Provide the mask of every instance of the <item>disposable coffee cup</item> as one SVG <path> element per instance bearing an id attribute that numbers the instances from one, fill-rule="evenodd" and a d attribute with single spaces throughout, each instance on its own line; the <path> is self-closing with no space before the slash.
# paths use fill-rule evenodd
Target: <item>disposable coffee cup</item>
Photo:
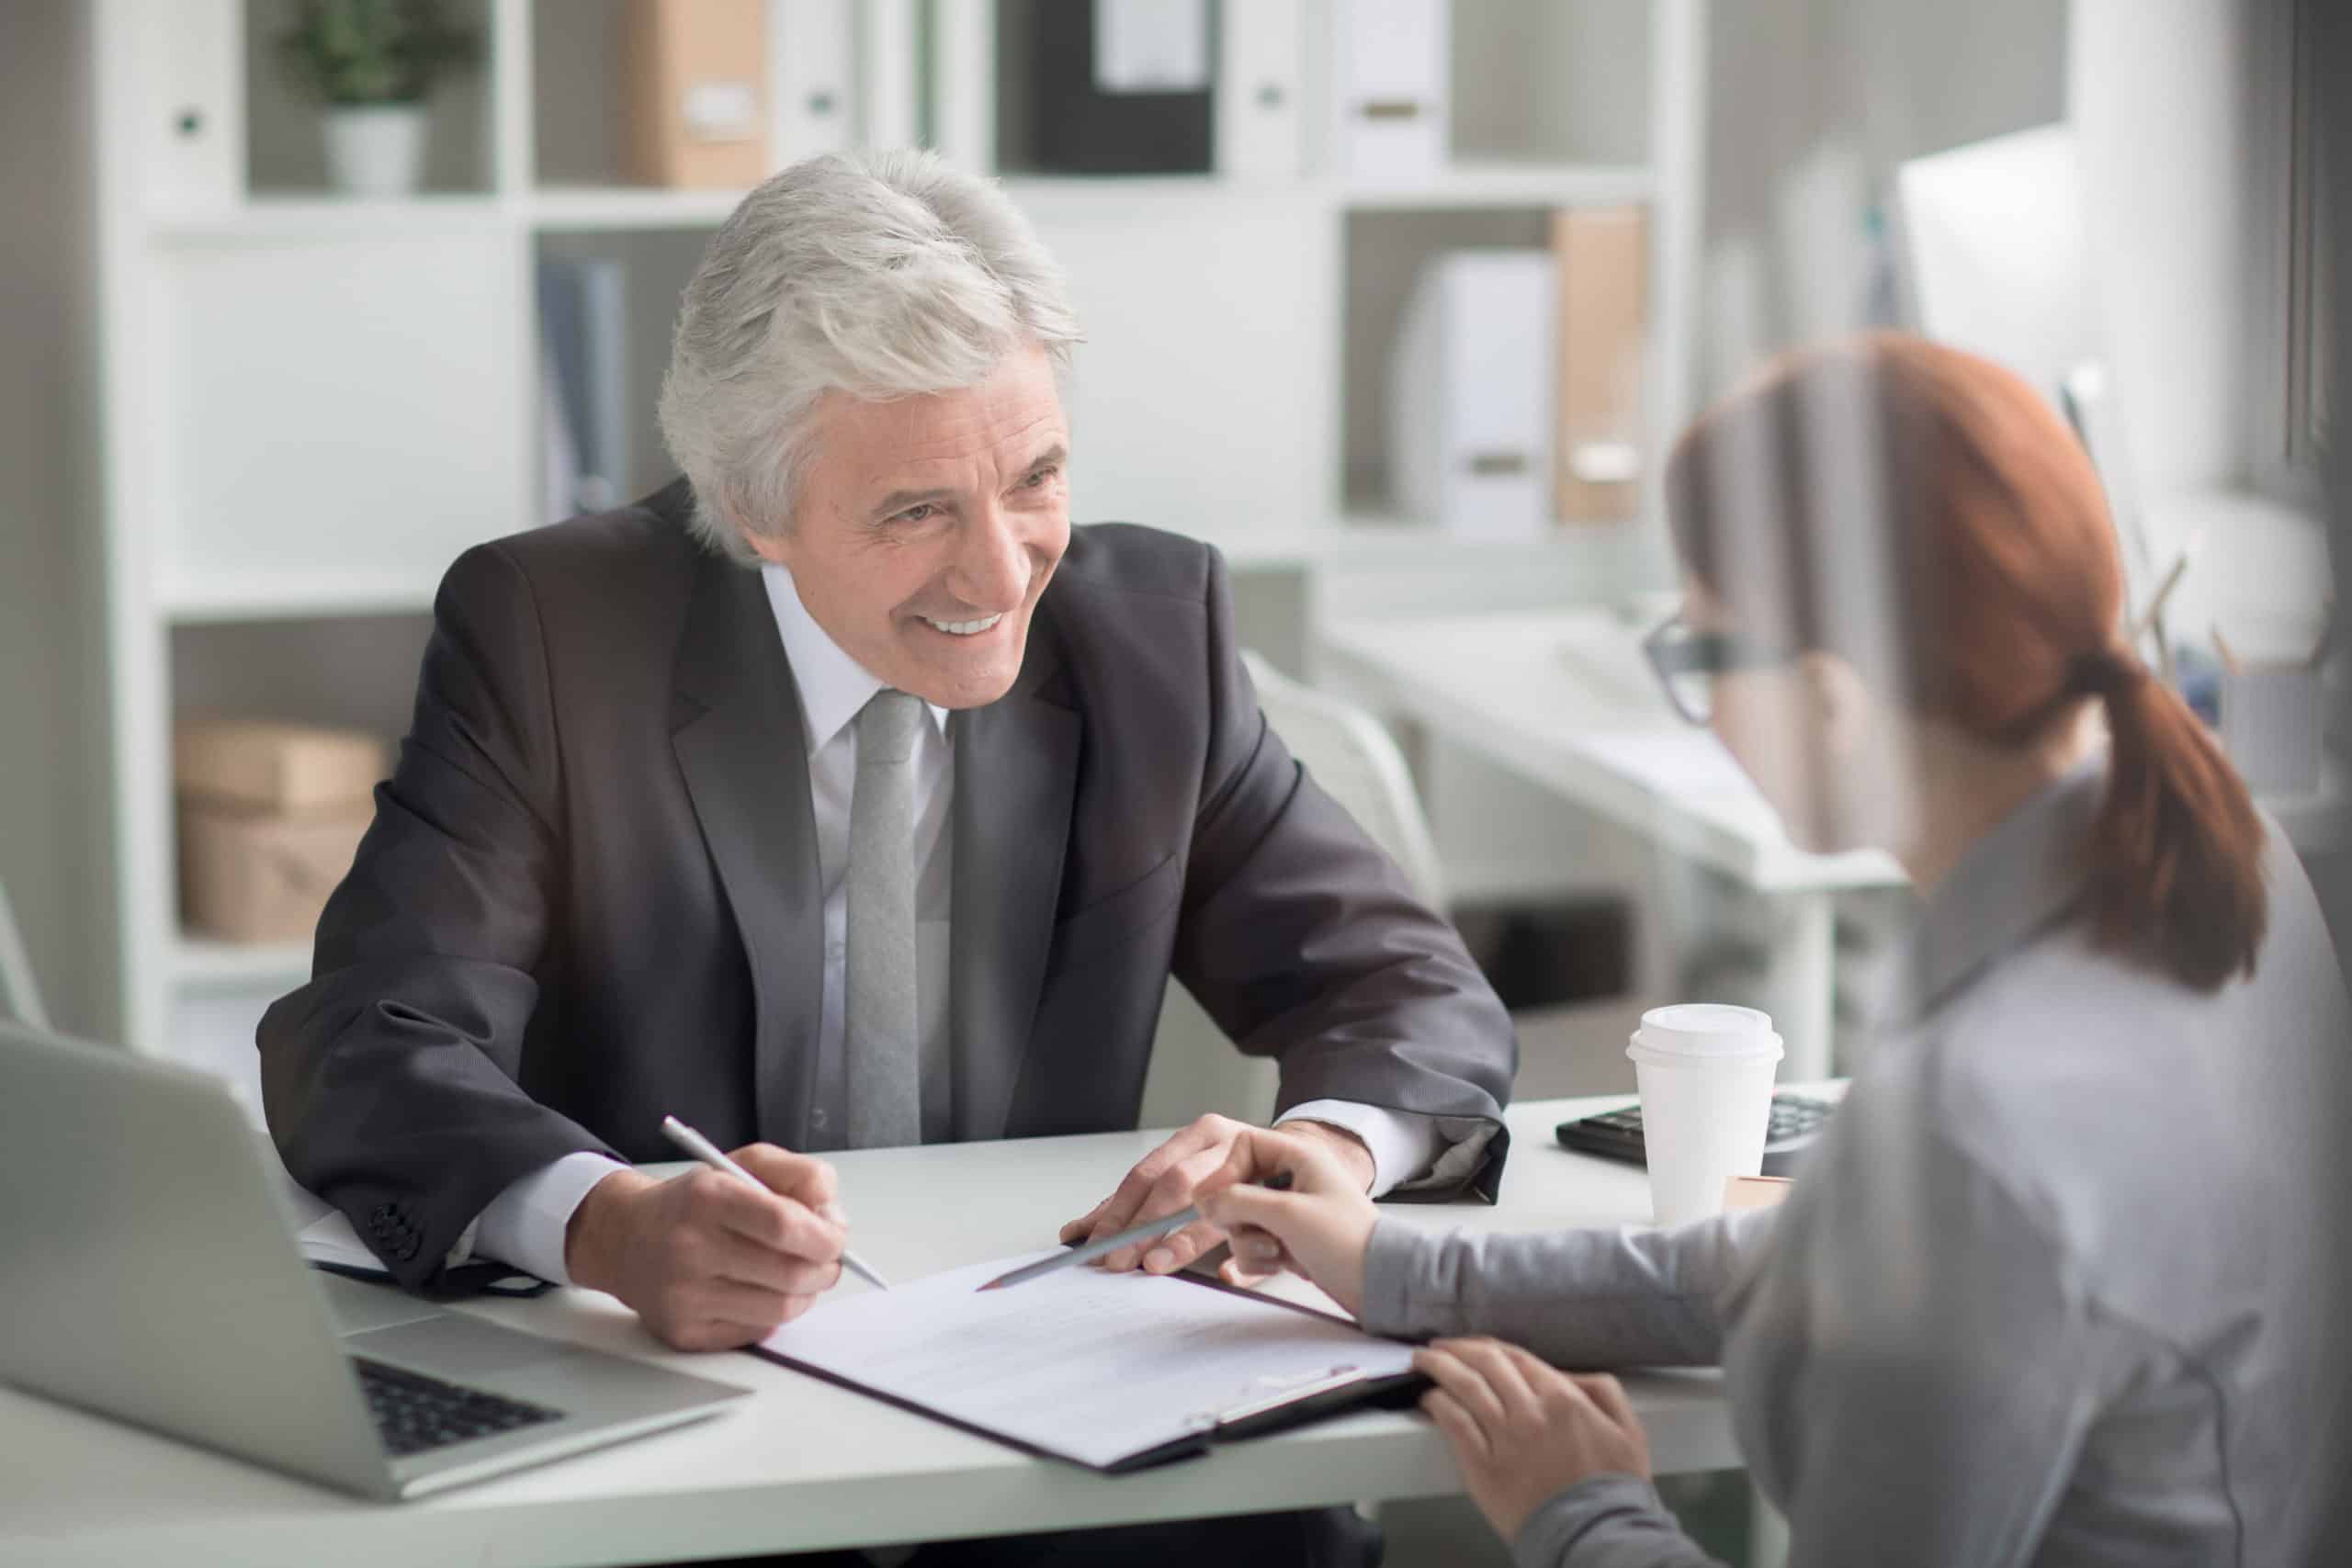
<path id="1" fill-rule="evenodd" d="M 1646 1011 L 1625 1053 L 1635 1065 L 1655 1223 L 1661 1226 L 1679 1225 L 1721 1213 L 1730 1178 L 1759 1175 L 1777 1065 L 1784 1054 L 1782 1041 L 1764 1011 L 1724 1004 L 1693 1003 L 1662 1007 Z"/>

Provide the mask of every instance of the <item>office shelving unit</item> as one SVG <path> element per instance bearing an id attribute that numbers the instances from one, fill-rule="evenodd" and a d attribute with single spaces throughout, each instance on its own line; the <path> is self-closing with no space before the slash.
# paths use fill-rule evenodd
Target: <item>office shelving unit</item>
<path id="1" fill-rule="evenodd" d="M 175 713 L 233 708 L 401 730 L 439 574 L 466 546 L 543 521 L 535 264 L 545 254 L 626 256 L 641 437 L 630 480 L 646 489 L 664 476 L 650 412 L 675 289 L 741 193 L 644 188 L 619 180 L 614 97 L 595 79 L 616 69 L 620 0 L 470 0 L 457 9 L 483 39 L 481 62 L 437 97 L 426 191 L 409 200 L 357 202 L 327 193 L 312 114 L 283 87 L 270 51 L 288 0 L 98 0 L 96 15 L 105 585 L 119 956 L 125 1030 L 136 1047 L 197 1060 L 251 1083 L 251 1026 L 267 1001 L 305 976 L 306 949 L 223 947 L 178 929 L 169 736 Z M 1702 0 L 1456 0 L 1454 164 L 1436 176 L 1387 184 L 1334 173 L 1322 103 L 1302 102 L 1306 152 L 1295 178 L 1055 176 L 995 158 L 995 0 L 863 0 L 894 11 L 902 52 L 860 62 L 860 82 L 955 160 L 1001 176 L 1065 265 L 1091 337 L 1071 380 L 1080 515 L 1148 520 L 1216 539 L 1235 561 L 1243 613 L 1279 663 L 1304 662 L 1306 622 L 1330 603 L 1504 604 L 1611 592 L 1656 576 L 1657 530 L 1638 518 L 1522 545 L 1454 545 L 1437 526 L 1389 517 L 1363 424 L 1385 345 L 1349 342 L 1351 330 L 1395 331 L 1397 224 L 1420 246 L 1539 230 L 1544 213 L 1566 204 L 1647 202 L 1654 230 L 1647 426 L 1666 430 L 1684 410 L 1695 260 L 1703 63 Z M 1309 83 L 1330 38 L 1332 0 L 1223 0 L 1287 6 L 1302 29 Z"/>

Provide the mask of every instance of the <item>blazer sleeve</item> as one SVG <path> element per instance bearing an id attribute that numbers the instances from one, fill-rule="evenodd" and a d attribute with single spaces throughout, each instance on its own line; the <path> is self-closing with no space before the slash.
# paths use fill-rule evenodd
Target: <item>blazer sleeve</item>
<path id="1" fill-rule="evenodd" d="M 560 760 L 540 626 L 530 585 L 514 561 L 493 544 L 467 552 L 443 580 L 411 728 L 349 874 L 328 902 L 317 932 L 311 981 L 272 1005 L 258 1028 L 266 1121 L 290 1175 L 340 1209 L 404 1286 L 439 1287 L 447 1253 L 486 1205 L 517 1179 L 574 1151 L 611 1152 L 583 1127 L 532 1100 L 517 1085 L 526 1032 L 538 996 L 533 969 L 546 940 L 559 872 Z"/>
<path id="2" fill-rule="evenodd" d="M 1632 1227 L 1513 1234 L 1435 1233 L 1384 1219 L 1374 1227 L 1366 1251 L 1362 1319 L 1374 1332 L 1418 1339 L 1486 1334 L 1523 1346 L 1555 1365 L 1572 1369 L 1713 1365 L 1723 1354 L 1724 1300 L 1734 1284 L 1756 1268 L 1770 1244 L 1775 1210 L 1761 1210 L 1717 1216 L 1674 1229 Z"/>
<path id="3" fill-rule="evenodd" d="M 1518 1047 L 1506 1012 L 1451 926 L 1419 901 L 1396 864 L 1303 769 L 1266 722 L 1234 641 L 1229 584 L 1222 556 L 1211 550 L 1207 580 L 1209 744 L 1175 947 L 1173 972 L 1243 1052 L 1276 1057 L 1282 1079 L 1276 1112 L 1318 1099 L 1351 1100 L 1434 1120 L 1444 1145 L 1431 1179 L 1393 1195 L 1439 1199 L 1473 1192 L 1492 1201 L 1509 1144 L 1500 1113 L 1515 1071 Z"/>

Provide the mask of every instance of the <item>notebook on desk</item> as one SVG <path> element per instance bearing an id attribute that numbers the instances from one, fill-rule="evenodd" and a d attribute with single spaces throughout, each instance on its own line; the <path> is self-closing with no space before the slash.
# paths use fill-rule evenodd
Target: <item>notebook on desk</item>
<path id="1" fill-rule="evenodd" d="M 1094 1269 L 1070 1269 L 1010 1291 L 980 1292 L 978 1287 L 1010 1268 L 1052 1254 L 1050 1249 L 941 1273 L 895 1289 L 837 1297 L 773 1333 L 754 1352 L 795 1369 L 1029 1452 L 1119 1474 L 1200 1453 L 1213 1444 L 1260 1435 L 1351 1407 L 1410 1401 L 1425 1382 L 1411 1368 L 1412 1346 L 1374 1337 L 1341 1318 L 1192 1275 L 1109 1274 Z"/>

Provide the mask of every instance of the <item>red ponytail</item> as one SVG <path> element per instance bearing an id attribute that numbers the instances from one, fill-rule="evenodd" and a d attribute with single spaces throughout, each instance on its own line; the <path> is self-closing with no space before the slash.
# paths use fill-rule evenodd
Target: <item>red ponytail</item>
<path id="1" fill-rule="evenodd" d="M 2191 988 L 2210 992 L 2237 975 L 2252 976 L 2267 926 L 2267 903 L 2262 870 L 2265 831 L 2246 787 L 2204 725 L 2178 696 L 2128 655 L 2110 652 L 2094 658 L 2115 675 L 2096 684 L 2104 699 L 2113 742 L 2109 790 L 2088 849 L 2099 939 L 2125 951 L 2146 944 L 2161 967 Z"/>

